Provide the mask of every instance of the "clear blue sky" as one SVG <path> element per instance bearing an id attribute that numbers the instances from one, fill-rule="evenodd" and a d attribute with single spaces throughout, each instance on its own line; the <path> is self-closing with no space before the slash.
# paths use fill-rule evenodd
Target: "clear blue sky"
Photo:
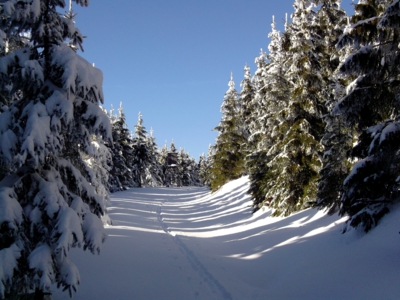
<path id="1" fill-rule="evenodd" d="M 116 109 L 122 101 L 129 129 L 133 131 L 139 111 L 143 114 L 144 125 L 149 132 L 152 126 L 159 147 L 174 140 L 176 148 L 184 147 L 196 160 L 202 152 L 207 153 L 208 145 L 214 144 L 217 133 L 211 130 L 219 123 L 221 117 L 220 108 L 232 70 L 237 89 L 240 93 L 240 83 L 243 78 L 243 68 L 246 63 L 250 66 L 252 74 L 255 70 L 254 58 L 259 54 L 261 48 L 266 50 L 269 42 L 268 35 L 273 14 L 278 25 L 282 30 L 285 13 L 292 14 L 294 0 L 282 0 L 278 1 L 262 0 L 122 0 L 115 1 L 103 0 L 91 0 L 89 7 L 83 9 L 74 4 L 73 9 L 77 12 L 76 25 L 86 37 L 83 45 L 85 52 L 80 54 L 103 71 L 104 77 L 105 108 L 109 109 L 112 104 Z M 343 0 L 343 8 L 352 13 L 351 0 Z"/>

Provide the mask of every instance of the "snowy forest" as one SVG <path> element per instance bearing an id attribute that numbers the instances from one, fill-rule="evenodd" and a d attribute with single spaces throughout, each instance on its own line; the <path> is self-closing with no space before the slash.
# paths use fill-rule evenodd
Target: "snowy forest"
<path id="1" fill-rule="evenodd" d="M 399 165 L 400 144 L 399 101 L 399 47 L 400 1 L 360 0 L 355 6 L 355 14 L 349 17 L 340 6 L 340 1 L 306 1 L 296 0 L 290 22 L 287 17 L 283 32 L 279 32 L 273 19 L 268 52 L 262 51 L 255 60 L 256 70 L 252 76 L 248 65 L 244 66 L 244 79 L 240 82 L 241 91 L 237 92 L 232 75 L 221 107 L 222 117 L 220 124 L 214 129 L 218 131 L 216 143 L 210 149 L 207 183 L 214 192 L 227 182 L 248 174 L 251 182 L 249 193 L 252 195 L 254 212 L 265 206 L 272 208 L 275 216 L 286 216 L 309 207 L 328 209 L 330 214 L 338 213 L 343 216 L 349 216 L 348 227 L 362 227 L 367 231 L 376 226 L 381 218 L 390 211 L 390 205 L 399 199 L 400 170 Z"/>
<path id="2" fill-rule="evenodd" d="M 36 291 L 37 295 L 50 293 L 51 286 L 55 281 L 58 286 L 71 292 L 78 286 L 77 267 L 67 256 L 71 247 L 81 247 L 97 254 L 105 237 L 103 225 L 111 222 L 107 216 L 106 205 L 110 193 L 135 187 L 152 186 L 191 186 L 202 185 L 199 168 L 205 163 L 198 163 L 183 149 L 177 150 L 173 142 L 158 150 L 152 130 L 148 134 L 140 113 L 133 133 L 127 128 L 122 104 L 117 113 L 112 109 L 108 112 L 100 106 L 104 100 L 102 85 L 103 76 L 101 71 L 78 55 L 77 51 L 82 48 L 83 36 L 74 25 L 74 13 L 71 6 L 65 14 L 59 14 L 60 9 L 65 9 L 64 0 L 0 1 L 1 26 L 0 31 L 0 234 L 0 298 Z M 88 6 L 89 0 L 75 0 L 78 5 Z"/>
<path id="3" fill-rule="evenodd" d="M 0 298 L 13 299 L 19 295 L 35 293 L 38 300 L 51 293 L 53 283 L 72 294 L 79 284 L 78 268 L 67 255 L 72 248 L 80 247 L 97 254 L 106 237 L 104 225 L 113 223 L 107 215 L 107 204 L 110 194 L 131 188 L 158 187 L 207 186 L 214 192 L 227 183 L 245 175 L 249 176 L 253 213 L 265 207 L 273 209 L 273 216 L 287 216 L 310 207 L 329 210 L 329 214 L 338 214 L 349 217 L 344 231 L 351 227 L 361 227 L 367 232 L 377 225 L 399 198 L 400 167 L 399 74 L 400 0 L 359 0 L 350 16 L 340 7 L 340 0 L 295 0 L 291 17 L 286 19 L 283 32 L 278 31 L 273 18 L 268 51 L 262 50 L 255 60 L 256 68 L 253 74 L 247 64 L 238 92 L 232 74 L 221 108 L 222 118 L 215 130 L 219 133 L 215 142 L 198 162 L 182 149 L 177 150 L 174 143 L 158 148 L 152 129 L 147 132 L 141 113 L 132 133 L 127 125 L 122 105 L 117 111 L 103 109 L 102 72 L 80 56 L 84 36 L 75 26 L 73 9 L 66 10 L 65 0 L 0 0 Z M 89 0 L 74 0 L 78 5 L 89 6 Z"/>

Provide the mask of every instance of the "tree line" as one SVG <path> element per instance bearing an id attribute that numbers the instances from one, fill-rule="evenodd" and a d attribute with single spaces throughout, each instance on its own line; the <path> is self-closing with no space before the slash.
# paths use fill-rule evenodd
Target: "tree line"
<path id="1" fill-rule="evenodd" d="M 102 162 L 97 158 L 92 158 L 106 167 L 106 176 L 101 175 L 104 181 L 104 184 L 109 192 L 114 192 L 134 187 L 153 186 L 173 186 L 177 187 L 186 186 L 203 186 L 200 174 L 200 168 L 202 168 L 201 157 L 199 163 L 193 158 L 182 148 L 178 151 L 173 141 L 168 148 L 166 144 L 159 150 L 153 135 L 153 129 L 151 129 L 149 135 L 143 123 L 143 118 L 140 112 L 138 116 L 138 121 L 134 128 L 133 134 L 127 126 L 123 110 L 122 103 L 116 115 L 113 109 L 106 113 L 109 117 L 111 125 L 112 143 L 103 141 L 105 147 L 108 154 L 101 156 L 105 158 Z"/>
<path id="2" fill-rule="evenodd" d="M 252 197 L 254 212 L 266 205 L 271 207 L 275 216 L 286 215 L 311 207 L 328 210 L 330 214 L 337 213 L 350 216 L 345 231 L 351 227 L 360 227 L 367 231 L 373 228 L 399 198 L 400 169 L 399 164 L 400 143 L 399 118 L 399 21 L 400 1 L 374 0 L 363 0 L 354 5 L 354 14 L 350 16 L 341 8 L 339 0 L 295 0 L 290 20 L 286 19 L 283 33 L 278 30 L 273 19 L 268 54 L 262 50 L 259 56 L 255 59 L 256 69 L 252 76 L 249 67 L 245 66 L 240 93 L 236 90 L 232 75 L 221 108 L 222 118 L 216 129 L 218 136 L 209 156 L 208 184 L 214 192 L 226 182 L 247 174 L 251 182 L 249 193 Z"/>

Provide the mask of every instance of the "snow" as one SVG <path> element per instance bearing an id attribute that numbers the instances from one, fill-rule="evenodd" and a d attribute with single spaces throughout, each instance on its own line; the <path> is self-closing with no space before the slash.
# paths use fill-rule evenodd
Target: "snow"
<path id="1" fill-rule="evenodd" d="M 5 248 L 0 250 L 0 278 L 4 278 L 4 282 L 1 279 L 0 283 L 0 297 L 4 297 L 5 291 L 6 293 L 4 283 L 10 280 L 12 280 L 14 269 L 16 269 L 18 265 L 17 259 L 19 259 L 21 255 L 20 250 L 15 244 L 14 244 L 9 247 L 10 248 Z"/>
<path id="2" fill-rule="evenodd" d="M 155 188 L 133 189 L 113 194 L 108 211 L 114 225 L 106 227 L 108 237 L 99 256 L 73 250 L 70 254 L 72 260 L 76 262 L 80 272 L 81 284 L 73 299 L 397 299 L 400 292 L 399 280 L 400 254 L 399 218 L 400 207 L 394 207 L 391 213 L 381 220 L 381 224 L 365 235 L 362 230 L 353 229 L 345 234 L 341 233 L 346 218 L 326 215 L 323 211 L 309 209 L 287 217 L 271 218 L 271 211 L 267 208 L 252 215 L 249 196 L 247 192 L 249 185 L 248 178 L 244 177 L 229 183 L 212 195 L 206 188 Z M 69 295 L 58 290 L 54 294 L 54 299 L 69 299 Z"/>
<path id="3" fill-rule="evenodd" d="M 3 186 L 7 184 L 7 177 L 0 182 L 0 224 L 6 222 L 10 223 L 9 226 L 14 226 L 15 223 L 15 231 L 22 222 L 23 218 L 22 213 L 22 207 L 18 201 L 13 189 L 9 187 Z"/>
<path id="4" fill-rule="evenodd" d="M 55 276 L 53 266 L 52 252 L 50 248 L 47 244 L 42 244 L 33 250 L 30 254 L 28 258 L 29 263 L 29 267 L 34 270 L 36 274 L 35 279 L 39 283 L 38 285 L 43 291 L 48 292 L 52 284 L 55 280 Z"/>
<path id="5" fill-rule="evenodd" d="M 98 102 L 103 102 L 104 97 L 102 89 L 103 77 L 102 71 L 96 68 L 83 58 L 79 56 L 66 44 L 62 44 L 54 48 L 52 55 L 52 64 L 61 67 L 63 70 L 62 78 L 64 83 L 64 89 L 67 90 L 71 89 L 74 93 L 82 95 L 83 99 L 87 97 L 88 93 L 92 91 L 95 97 Z"/>
<path id="6" fill-rule="evenodd" d="M 381 135 L 380 136 L 380 144 L 385 141 L 393 135 L 400 131 L 400 127 L 398 123 L 389 123 L 382 131 Z"/>
<path id="7" fill-rule="evenodd" d="M 4 134 L 0 135 L 0 149 L 3 155 L 4 155 L 4 159 L 9 162 L 12 162 L 14 153 L 18 152 L 17 151 L 15 146 L 17 143 L 17 137 L 12 130 L 8 129 Z M 1 123 L 1 118 L 0 121 Z"/>
<path id="8" fill-rule="evenodd" d="M 57 219 L 57 223 L 55 226 L 55 230 L 52 238 L 57 241 L 57 245 L 54 251 L 62 260 L 66 258 L 71 246 L 77 245 L 80 247 L 83 242 L 83 234 L 79 217 L 73 209 L 69 207 L 62 207 L 59 212 Z"/>

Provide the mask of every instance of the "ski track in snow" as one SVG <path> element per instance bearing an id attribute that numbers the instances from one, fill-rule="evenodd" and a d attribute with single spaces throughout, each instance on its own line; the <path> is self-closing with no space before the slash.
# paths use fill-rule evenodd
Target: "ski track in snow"
<path id="1" fill-rule="evenodd" d="M 157 208 L 157 219 L 162 229 L 165 233 L 169 235 L 172 240 L 179 248 L 186 258 L 193 270 L 198 273 L 200 277 L 208 286 L 214 294 L 220 295 L 219 299 L 231 300 L 232 298 L 231 294 L 227 291 L 199 260 L 196 256 L 175 233 L 172 232 L 164 221 L 162 215 L 162 207 L 165 203 L 166 200 L 163 200 Z"/>

